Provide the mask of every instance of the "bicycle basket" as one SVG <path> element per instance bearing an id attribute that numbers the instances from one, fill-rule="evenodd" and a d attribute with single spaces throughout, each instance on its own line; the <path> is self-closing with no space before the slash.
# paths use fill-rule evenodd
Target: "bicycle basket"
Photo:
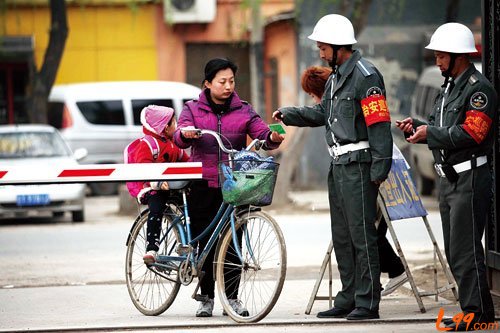
<path id="1" fill-rule="evenodd" d="M 223 161 L 219 163 L 219 176 L 221 181 L 223 198 L 225 202 L 237 206 L 247 205 L 264 206 L 271 204 L 279 166 L 279 164 L 268 160 L 249 160 L 237 159 L 230 161 Z"/>

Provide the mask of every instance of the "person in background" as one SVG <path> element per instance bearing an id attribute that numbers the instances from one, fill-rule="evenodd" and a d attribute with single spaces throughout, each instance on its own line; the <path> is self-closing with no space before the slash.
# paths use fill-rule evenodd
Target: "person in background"
<path id="1" fill-rule="evenodd" d="M 476 324 L 494 322 L 494 307 L 487 280 L 484 249 L 481 242 L 490 213 L 493 192 L 492 185 L 492 174 L 487 162 L 492 153 L 494 138 L 493 121 L 496 117 L 497 103 L 497 94 L 488 79 L 478 71 L 470 61 L 469 54 L 477 52 L 472 31 L 467 27 L 459 23 L 446 23 L 437 28 L 426 48 L 434 51 L 436 63 L 445 79 L 441 90 L 435 101 L 428 123 L 409 118 L 396 122 L 397 127 L 402 130 L 410 143 L 420 143 L 427 144 L 434 157 L 439 178 L 439 206 L 442 223 L 445 253 L 453 275 L 458 285 L 459 300 L 464 316 L 472 313 L 473 319 L 469 323 L 462 321 L 458 325 L 449 318 L 442 320 L 451 331 L 462 331 L 480 329 Z"/>
<path id="2" fill-rule="evenodd" d="M 130 158 L 136 163 L 154 163 L 177 162 L 186 162 L 189 158 L 188 154 L 174 144 L 172 140 L 174 132 L 176 128 L 176 122 L 174 110 L 169 107 L 150 105 L 141 110 L 140 120 L 143 127 L 143 133 L 151 137 L 155 142 L 158 150 L 157 156 L 153 156 L 151 145 L 146 139 L 141 140 L 135 149 L 130 152 Z M 130 193 L 135 193 L 139 203 L 148 205 L 149 209 L 147 224 L 146 252 L 143 258 L 145 264 L 151 264 L 155 262 L 159 246 L 161 226 L 165 204 L 169 196 L 167 192 L 168 188 L 168 183 L 165 181 L 161 182 L 128 182 L 127 187 Z"/>
<path id="3" fill-rule="evenodd" d="M 381 296 L 385 296 L 390 294 L 409 280 L 404 267 L 400 258 L 395 252 L 386 237 L 387 229 L 387 224 L 383 215 L 379 211 L 380 221 L 377 230 L 377 239 L 380 267 L 381 272 L 388 273 L 389 280 L 381 292 Z M 332 69 L 324 66 L 311 66 L 304 71 L 301 78 L 301 85 L 303 90 L 312 97 L 315 103 L 319 104 L 324 93 L 326 83 L 332 72 Z"/>
<path id="4" fill-rule="evenodd" d="M 318 104 L 320 103 L 325 90 L 326 83 L 332 73 L 332 69 L 328 67 L 322 66 L 310 66 L 303 71 L 301 78 L 301 85 L 303 90 L 310 96 L 311 96 L 315 103 Z"/>
<path id="5" fill-rule="evenodd" d="M 274 119 L 283 121 L 286 125 L 316 127 L 325 125 L 325 136 L 329 152 L 332 157 L 328 179 L 329 197 L 333 244 L 343 289 L 336 294 L 334 307 L 330 310 L 319 312 L 318 318 L 345 318 L 349 320 L 379 319 L 380 286 L 380 268 L 375 224 L 377 215 L 377 200 L 379 185 L 387 178 L 392 162 L 392 137 L 390 129 L 390 116 L 385 98 L 385 88 L 382 76 L 373 64 L 362 58 L 360 52 L 351 48 L 356 41 L 352 24 L 345 16 L 334 14 L 323 16 L 316 24 L 309 38 L 315 41 L 319 51 L 320 58 L 328 62 L 335 72 L 327 81 L 325 92 L 319 104 L 309 107 L 282 107 L 273 113 Z"/>
<path id="6" fill-rule="evenodd" d="M 218 163 L 228 158 L 221 150 L 213 137 L 206 135 L 201 137 L 198 131 L 191 128 L 212 130 L 220 134 L 225 144 L 233 149 L 240 150 L 246 147 L 247 136 L 267 141 L 263 149 L 276 149 L 285 138 L 277 132 L 271 132 L 268 126 L 254 110 L 250 104 L 240 99 L 235 90 L 235 76 L 238 68 L 233 62 L 225 58 L 215 58 L 207 62 L 204 71 L 203 89 L 198 100 L 193 100 L 186 103 L 180 115 L 178 128 L 174 135 L 175 143 L 182 148 L 192 147 L 190 161 L 203 162 L 203 181 L 194 183 L 188 197 L 189 212 L 191 219 L 191 225 L 194 237 L 201 234 L 211 222 L 223 201 L 220 181 L 218 175 Z M 196 313 L 197 317 L 211 317 L 214 305 L 214 293 L 213 264 L 215 247 L 209 253 L 202 268 L 204 273 L 200 281 L 201 295 L 206 297 L 200 304 Z M 238 284 L 233 284 L 225 290 L 229 293 L 230 304 L 237 313 L 243 316 L 248 316 L 248 310 L 242 306 L 238 300 Z M 199 247 L 203 248 L 207 241 L 206 237 L 200 241 Z"/>

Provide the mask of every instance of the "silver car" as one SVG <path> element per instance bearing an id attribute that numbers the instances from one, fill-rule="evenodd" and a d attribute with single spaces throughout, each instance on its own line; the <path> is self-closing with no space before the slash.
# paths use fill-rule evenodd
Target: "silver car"
<path id="1" fill-rule="evenodd" d="M 0 130 L 0 169 L 5 169 L 28 165 L 33 167 L 33 172 L 37 171 L 37 166 L 52 166 L 56 167 L 73 166 L 78 164 L 77 160 L 83 158 L 86 154 L 86 150 L 80 150 L 73 153 L 55 128 L 45 125 L 1 125 Z M 49 212 L 55 217 L 61 217 L 66 212 L 71 212 L 72 222 L 84 222 L 84 214 L 85 184 L 34 184 L 32 185 L 0 185 L 0 218 L 22 217 L 36 215 L 45 212 Z"/>

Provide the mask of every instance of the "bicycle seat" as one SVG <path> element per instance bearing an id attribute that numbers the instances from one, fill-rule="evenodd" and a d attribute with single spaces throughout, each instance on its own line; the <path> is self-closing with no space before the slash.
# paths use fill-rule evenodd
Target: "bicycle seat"
<path id="1" fill-rule="evenodd" d="M 190 182 L 190 180 L 180 180 L 178 181 L 168 181 L 169 189 L 172 190 L 179 190 L 184 188 L 188 186 Z"/>

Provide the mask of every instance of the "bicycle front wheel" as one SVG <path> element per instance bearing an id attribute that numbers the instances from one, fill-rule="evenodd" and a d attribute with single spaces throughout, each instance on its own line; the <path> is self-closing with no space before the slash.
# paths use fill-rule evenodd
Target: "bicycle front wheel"
<path id="1" fill-rule="evenodd" d="M 234 245 L 231 228 L 227 229 L 221 241 L 217 259 L 216 276 L 219 295 L 224 310 L 234 321 L 243 323 L 257 322 L 265 317 L 273 308 L 281 292 L 286 274 L 286 248 L 284 238 L 278 225 L 274 219 L 265 213 L 261 212 L 249 212 L 240 218 L 236 224 L 239 250 L 242 256 L 243 263 L 239 258 Z"/>
<path id="2" fill-rule="evenodd" d="M 144 264 L 143 257 L 146 248 L 147 222 L 149 211 L 145 209 L 137 219 L 134 227 L 129 236 L 130 238 L 127 246 L 126 261 L 126 283 L 129 294 L 133 303 L 138 310 L 145 315 L 159 315 L 168 309 L 175 299 L 179 290 L 180 286 L 177 269 L 173 269 L 152 265 L 148 266 Z M 170 255 L 179 241 L 178 231 L 172 227 L 172 217 L 168 215 L 164 215 L 162 223 L 161 235 L 161 239 L 165 239 L 160 243 L 159 255 Z"/>

